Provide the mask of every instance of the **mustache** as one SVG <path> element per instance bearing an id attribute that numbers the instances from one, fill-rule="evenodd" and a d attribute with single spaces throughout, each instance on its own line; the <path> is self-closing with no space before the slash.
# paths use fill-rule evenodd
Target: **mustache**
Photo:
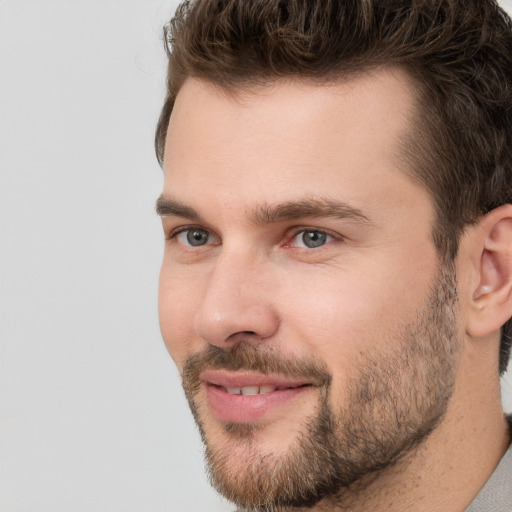
<path id="1" fill-rule="evenodd" d="M 274 349 L 258 344 L 241 342 L 228 349 L 210 345 L 202 351 L 194 354 L 187 359 L 184 365 L 182 373 L 182 381 L 184 388 L 194 392 L 199 388 L 201 373 L 207 370 L 250 371 L 268 375 L 278 375 L 282 377 L 304 381 L 320 387 L 329 387 L 332 378 L 325 364 L 312 358 L 286 356 Z"/>

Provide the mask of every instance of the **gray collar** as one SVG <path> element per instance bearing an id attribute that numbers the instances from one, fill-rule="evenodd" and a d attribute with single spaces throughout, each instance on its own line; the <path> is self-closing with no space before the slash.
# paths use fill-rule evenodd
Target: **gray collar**
<path id="1" fill-rule="evenodd" d="M 487 482 L 465 512 L 512 512 L 512 444 L 501 460 L 496 469 Z"/>

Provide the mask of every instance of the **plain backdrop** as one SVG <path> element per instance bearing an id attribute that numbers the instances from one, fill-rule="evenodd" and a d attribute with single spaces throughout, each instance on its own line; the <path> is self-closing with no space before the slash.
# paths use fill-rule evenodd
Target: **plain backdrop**
<path id="1" fill-rule="evenodd" d="M 161 341 L 157 317 L 157 281 L 163 242 L 159 220 L 154 213 L 154 203 L 162 184 L 162 173 L 152 153 L 154 129 L 164 93 L 165 57 L 160 29 L 176 9 L 176 0 L 0 0 L 0 336 L 0 512 L 103 512 L 224 511 L 233 509 L 209 488 L 204 474 L 200 441 L 181 390 L 178 375 Z M 505 409 L 512 411 L 512 376 L 503 382 Z"/>

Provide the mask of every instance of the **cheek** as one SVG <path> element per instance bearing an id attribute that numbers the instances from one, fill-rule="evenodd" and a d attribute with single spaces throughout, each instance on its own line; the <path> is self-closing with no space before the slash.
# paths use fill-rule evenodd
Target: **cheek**
<path id="1" fill-rule="evenodd" d="M 198 283 L 193 282 L 166 269 L 164 264 L 160 274 L 158 303 L 160 327 L 163 339 L 169 353 L 180 370 L 185 360 L 192 354 L 194 336 L 193 327 L 195 313 L 198 307 L 198 298 L 200 292 L 197 288 Z"/>
<path id="2" fill-rule="evenodd" d="M 307 294 L 300 290 L 296 290 L 291 295 L 296 298 L 288 316 L 295 319 L 288 322 L 291 328 L 295 330 L 294 337 L 300 340 L 301 349 L 311 350 L 313 356 L 322 358 L 328 365 L 339 364 L 346 366 L 354 356 L 354 352 L 361 352 L 367 350 L 369 346 L 375 342 L 375 325 L 381 333 L 386 329 L 386 318 L 384 301 L 379 300 L 377 287 L 368 290 L 359 282 L 351 284 L 348 280 L 340 280 L 337 284 L 332 278 L 326 283 L 317 282 L 314 289 L 310 288 Z"/>
<path id="3" fill-rule="evenodd" d="M 331 271 L 326 275 L 318 275 L 305 286 L 298 280 L 288 288 L 288 311 L 282 316 L 288 318 L 286 324 L 289 330 L 289 338 L 297 340 L 296 345 L 297 353 L 306 351 L 313 357 L 319 358 L 330 367 L 334 378 L 351 375 L 355 370 L 355 362 L 368 353 L 393 348 L 398 342 L 399 333 L 403 331 L 403 326 L 416 319 L 417 311 L 424 305 L 429 292 L 430 281 L 425 274 L 420 278 L 414 279 L 412 275 L 405 275 L 403 271 L 390 270 L 386 273 L 379 270 L 371 271 L 369 266 L 365 272 L 348 273 Z"/>

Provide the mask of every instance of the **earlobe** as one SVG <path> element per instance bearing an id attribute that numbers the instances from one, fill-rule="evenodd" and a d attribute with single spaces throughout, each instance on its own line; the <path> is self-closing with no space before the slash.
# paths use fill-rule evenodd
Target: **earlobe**
<path id="1" fill-rule="evenodd" d="M 490 212 L 481 219 L 475 234 L 478 238 L 476 245 L 478 252 L 478 267 L 479 275 L 478 284 L 473 291 L 471 303 L 471 309 L 467 325 L 467 334 L 476 337 L 482 337 L 497 331 L 512 315 L 512 205 L 504 205 Z"/>

